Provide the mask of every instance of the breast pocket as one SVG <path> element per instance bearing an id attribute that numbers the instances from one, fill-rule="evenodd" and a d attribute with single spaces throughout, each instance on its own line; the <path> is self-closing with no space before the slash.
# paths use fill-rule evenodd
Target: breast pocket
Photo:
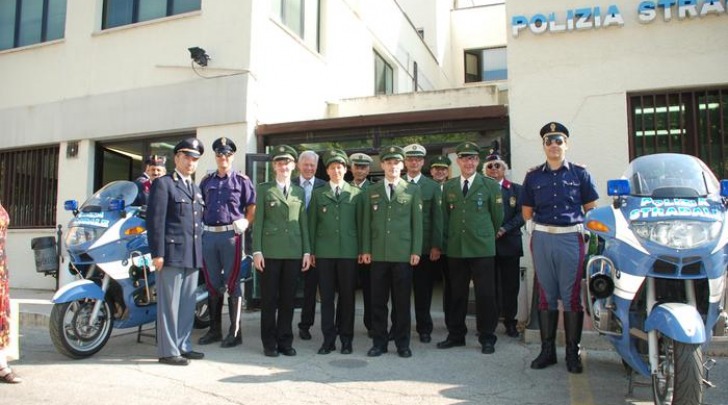
<path id="1" fill-rule="evenodd" d="M 569 198 L 570 202 L 575 203 L 579 203 L 579 205 L 581 201 L 580 190 L 581 185 L 579 181 L 572 181 L 564 180 L 563 185 L 566 194 Z"/>
<path id="2" fill-rule="evenodd" d="M 192 201 L 185 196 L 176 195 L 175 198 L 175 204 L 178 218 L 185 217 L 187 212 L 190 211 L 191 213 L 191 205 Z"/>

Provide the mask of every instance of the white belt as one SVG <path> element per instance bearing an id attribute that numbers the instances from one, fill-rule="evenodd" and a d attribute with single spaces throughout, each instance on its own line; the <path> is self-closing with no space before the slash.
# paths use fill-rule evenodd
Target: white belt
<path id="1" fill-rule="evenodd" d="M 212 226 L 208 226 L 207 225 L 203 226 L 203 231 L 214 232 L 223 232 L 230 231 L 234 230 L 234 229 L 233 225 Z"/>
<path id="2" fill-rule="evenodd" d="M 549 225 L 535 224 L 534 230 L 554 234 L 559 234 L 579 232 L 583 232 L 583 225 L 579 224 L 568 226 L 557 226 Z"/>

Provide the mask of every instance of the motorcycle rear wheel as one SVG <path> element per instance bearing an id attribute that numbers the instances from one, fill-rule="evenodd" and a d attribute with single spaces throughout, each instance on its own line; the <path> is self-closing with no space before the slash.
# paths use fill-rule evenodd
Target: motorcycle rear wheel
<path id="1" fill-rule="evenodd" d="M 703 362 L 703 353 L 700 345 L 677 342 L 662 335 L 658 340 L 659 358 L 658 373 L 652 376 L 652 384 L 654 403 L 658 405 L 673 405 L 696 404 L 702 403 L 704 387 L 703 382 L 704 377 Z"/>
<path id="2" fill-rule="evenodd" d="M 103 301 L 96 319 L 90 322 L 90 315 L 97 300 L 79 300 L 54 305 L 51 312 L 49 327 L 52 341 L 57 350 L 62 354 L 73 359 L 80 359 L 89 357 L 101 350 L 109 339 L 113 328 L 113 320 L 108 302 Z"/>

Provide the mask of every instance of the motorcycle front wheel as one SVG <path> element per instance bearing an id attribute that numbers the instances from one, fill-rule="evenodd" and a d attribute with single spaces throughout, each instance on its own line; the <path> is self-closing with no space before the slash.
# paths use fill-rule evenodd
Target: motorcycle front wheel
<path id="1" fill-rule="evenodd" d="M 696 404 L 702 403 L 704 386 L 703 385 L 703 353 L 700 345 L 677 342 L 662 335 L 658 340 L 659 358 L 658 373 L 652 376 L 652 386 L 655 405 L 673 405 Z"/>
<path id="2" fill-rule="evenodd" d="M 113 321 L 109 305 L 106 301 L 102 301 L 100 309 L 95 319 L 90 319 L 96 300 L 88 299 L 56 304 L 52 308 L 50 319 L 50 333 L 53 344 L 60 353 L 70 358 L 77 359 L 89 357 L 101 350 L 110 337 L 113 327 Z"/>

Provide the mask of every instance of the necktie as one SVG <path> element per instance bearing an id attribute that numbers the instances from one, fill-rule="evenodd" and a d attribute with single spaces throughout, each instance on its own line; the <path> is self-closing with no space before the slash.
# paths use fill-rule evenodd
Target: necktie
<path id="1" fill-rule="evenodd" d="M 469 181 L 466 179 L 464 180 L 463 193 L 464 198 L 467 194 L 469 189 L 469 184 L 468 186 Z"/>
<path id="2" fill-rule="evenodd" d="M 335 195 L 338 199 L 340 195 L 340 187 L 338 186 L 337 185 L 335 191 Z"/>
<path id="3" fill-rule="evenodd" d="M 284 184 L 283 189 L 283 193 L 284 197 L 288 198 L 287 197 L 287 188 Z"/>
<path id="4" fill-rule="evenodd" d="M 193 194 L 193 189 L 191 180 L 186 180 L 185 182 L 189 193 L 192 194 Z"/>
<path id="5" fill-rule="evenodd" d="M 305 202 L 306 208 L 308 208 L 310 200 L 311 194 L 311 183 L 308 179 L 304 181 L 305 198 Z"/>
<path id="6" fill-rule="evenodd" d="M 393 200 L 394 196 L 394 187 L 393 183 L 390 183 L 389 186 L 390 194 L 389 192 L 389 197 L 390 201 Z"/>
<path id="7" fill-rule="evenodd" d="M 410 183 L 415 184 L 415 180 L 414 179 L 410 179 Z"/>

